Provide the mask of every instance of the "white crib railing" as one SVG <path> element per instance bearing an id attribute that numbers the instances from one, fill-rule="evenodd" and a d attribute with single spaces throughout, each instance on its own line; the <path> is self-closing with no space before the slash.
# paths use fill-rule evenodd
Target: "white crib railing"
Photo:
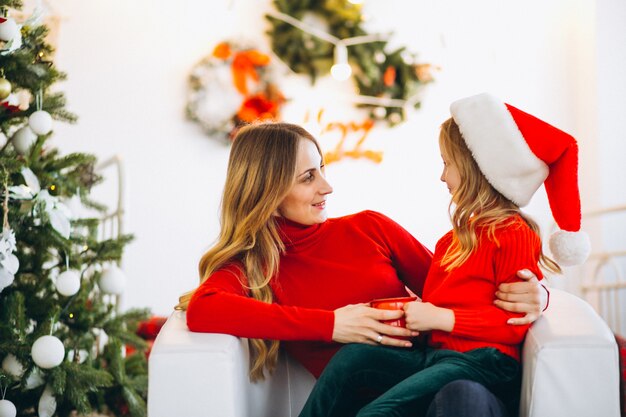
<path id="1" fill-rule="evenodd" d="M 592 253 L 584 268 L 585 272 L 580 284 L 581 295 L 588 301 L 605 320 L 614 333 L 626 335 L 626 278 L 624 272 L 626 265 L 626 205 L 621 205 L 591 211 L 583 214 L 584 227 L 592 233 Z"/>
<path id="2" fill-rule="evenodd" d="M 98 173 L 104 176 L 107 184 L 105 196 L 107 211 L 100 219 L 98 234 L 99 239 L 103 240 L 116 238 L 124 233 L 125 197 L 125 173 L 122 159 L 120 155 L 114 155 L 108 159 L 99 163 L 95 168 Z M 119 311 L 121 307 L 123 294 L 119 295 L 108 295 L 109 301 L 113 303 Z M 122 268 L 121 260 L 117 265 Z M 112 173 L 116 177 L 111 177 Z"/>

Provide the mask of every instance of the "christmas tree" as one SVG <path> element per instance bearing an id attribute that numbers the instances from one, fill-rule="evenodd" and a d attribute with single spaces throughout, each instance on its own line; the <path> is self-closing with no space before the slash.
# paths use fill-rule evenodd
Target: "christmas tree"
<path id="1" fill-rule="evenodd" d="M 46 42 L 47 29 L 38 10 L 26 19 L 16 18 L 22 7 L 20 0 L 0 0 L 0 88 L 0 186 L 2 213 L 2 231 L 0 238 L 0 416 L 64 416 L 90 413 L 96 411 L 110 414 L 139 416 L 146 415 L 147 373 L 145 342 L 134 333 L 138 322 L 149 314 L 144 310 L 117 311 L 117 296 L 121 291 L 122 272 L 117 266 L 131 236 L 123 235 L 108 239 L 99 238 L 99 227 L 106 208 L 90 199 L 91 188 L 103 179 L 95 170 L 96 159 L 92 155 L 80 153 L 62 155 L 48 143 L 55 123 L 75 122 L 75 116 L 66 110 L 64 95 L 50 88 L 65 77 L 52 63 L 53 48 Z M 96 215 L 77 218 L 67 206 L 80 204 Z M 125 355 L 125 347 L 132 347 L 137 353 Z"/>

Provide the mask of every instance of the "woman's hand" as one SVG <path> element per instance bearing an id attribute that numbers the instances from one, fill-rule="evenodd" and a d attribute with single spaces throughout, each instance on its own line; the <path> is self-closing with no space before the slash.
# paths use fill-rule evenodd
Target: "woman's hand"
<path id="1" fill-rule="evenodd" d="M 349 305 L 335 310 L 335 320 L 332 339 L 336 342 L 343 343 L 361 343 L 373 345 L 380 344 L 398 347 L 411 347 L 412 345 L 409 341 L 396 339 L 389 336 L 399 336 L 410 337 L 417 336 L 418 332 L 413 332 L 404 328 L 397 327 L 381 323 L 380 320 L 394 320 L 398 319 L 404 315 L 404 311 L 400 310 L 387 310 L 377 309 L 370 307 L 366 304 L 358 304 L 354 305 Z"/>
<path id="2" fill-rule="evenodd" d="M 407 328 L 413 330 L 425 331 L 436 330 L 441 330 L 451 332 L 454 327 L 455 318 L 453 310 L 439 307 L 427 302 L 416 301 L 404 304 L 404 309 L 406 317 Z"/>
<path id="3" fill-rule="evenodd" d="M 517 313 L 526 313 L 524 317 L 508 319 L 508 323 L 515 325 L 523 325 L 532 323 L 539 318 L 543 310 L 547 304 L 547 291 L 542 287 L 537 278 L 531 271 L 525 269 L 518 271 L 517 276 L 526 281 L 511 283 L 504 283 L 499 286 L 495 294 L 497 298 L 494 302 L 494 304 L 504 310 Z"/>

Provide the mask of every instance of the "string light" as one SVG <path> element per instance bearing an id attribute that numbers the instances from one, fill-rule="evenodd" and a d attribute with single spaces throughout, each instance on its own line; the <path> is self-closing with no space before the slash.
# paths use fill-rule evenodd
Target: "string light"
<path id="1" fill-rule="evenodd" d="M 331 68 L 331 75 L 336 79 L 340 81 L 344 81 L 350 78 L 352 70 L 348 62 L 348 53 L 347 46 L 387 40 L 391 34 L 379 34 L 367 35 L 349 38 L 341 39 L 301 21 L 287 14 L 274 11 L 267 13 L 275 18 L 291 25 L 311 35 L 328 42 L 334 45 L 334 64 Z"/>
<path id="2" fill-rule="evenodd" d="M 350 78 L 352 71 L 351 67 L 348 63 L 348 53 L 346 45 L 340 41 L 335 45 L 334 52 L 334 64 L 331 68 L 331 73 L 332 77 L 339 81 L 344 81 Z"/>
<path id="3" fill-rule="evenodd" d="M 334 64 L 331 68 L 331 76 L 337 80 L 342 81 L 349 79 L 352 74 L 352 69 L 348 62 L 348 51 L 347 47 L 352 45 L 384 41 L 386 41 L 392 34 L 376 34 L 340 39 L 330 34 L 303 22 L 287 14 L 275 11 L 269 11 L 268 15 L 291 25 L 311 35 L 328 42 L 334 45 Z M 414 106 L 419 100 L 419 95 L 416 94 L 406 100 L 381 97 L 359 95 L 354 98 L 354 103 L 386 107 L 402 108 L 404 112 Z M 385 59 L 384 55 L 378 59 L 383 63 Z M 354 3 L 361 2 L 363 0 L 349 0 Z"/>

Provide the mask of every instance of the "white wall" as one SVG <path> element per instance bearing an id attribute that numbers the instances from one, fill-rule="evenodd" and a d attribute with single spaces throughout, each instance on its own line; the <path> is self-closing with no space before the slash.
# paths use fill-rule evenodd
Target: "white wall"
<path id="1" fill-rule="evenodd" d="M 125 269 L 130 280 L 125 300 L 126 306 L 149 306 L 158 314 L 168 314 L 179 294 L 197 284 L 196 262 L 215 237 L 218 229 L 218 208 L 229 148 L 202 134 L 197 126 L 184 120 L 185 88 L 189 69 L 219 41 L 231 38 L 262 39 L 264 27 L 263 13 L 270 8 L 269 0 L 194 1 L 132 0 L 59 0 L 53 5 L 62 18 L 56 65 L 69 73 L 68 81 L 59 86 L 67 93 L 70 108 L 81 116 L 77 126 L 57 126 L 54 142 L 65 152 L 80 150 L 94 153 L 103 158 L 118 153 L 125 158 L 129 188 L 127 230 L 137 236 L 125 254 Z M 584 202 L 596 199 L 595 111 L 596 103 L 595 57 L 593 1 L 573 0 L 502 2 L 498 0 L 419 2 L 369 0 L 365 6 L 371 30 L 395 31 L 394 42 L 421 54 L 423 59 L 441 66 L 436 82 L 426 89 L 422 109 L 410 115 L 410 121 L 394 129 L 377 128 L 371 135 L 370 148 L 384 150 L 385 158 L 379 166 L 367 161 L 343 161 L 329 166 L 327 173 L 336 191 L 329 202 L 330 215 L 340 215 L 368 208 L 378 210 L 390 215 L 432 248 L 438 237 L 448 229 L 447 208 L 449 196 L 438 180 L 441 167 L 436 138 L 438 126 L 448 115 L 448 104 L 456 98 L 488 90 L 514 105 L 535 114 L 578 137 L 582 148 L 581 173 Z M 547 202 L 541 193 L 527 209 L 546 226 L 549 222 Z M 294 82 L 298 98 L 309 94 L 304 83 Z M 326 104 L 331 109 L 335 98 L 330 94 Z M 317 89 L 333 88 L 329 80 Z"/>

